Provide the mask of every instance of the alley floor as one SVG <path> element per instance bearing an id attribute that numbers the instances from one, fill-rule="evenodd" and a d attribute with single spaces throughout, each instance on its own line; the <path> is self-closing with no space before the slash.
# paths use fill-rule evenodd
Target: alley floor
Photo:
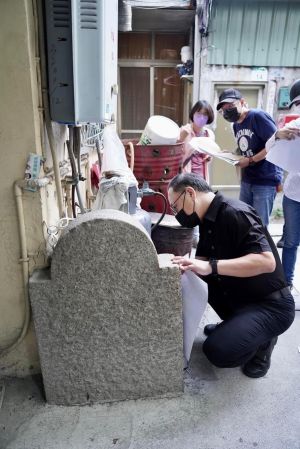
<path id="1" fill-rule="evenodd" d="M 216 322 L 218 318 L 211 309 L 207 309 L 195 342 L 189 367 L 185 374 L 185 391 L 180 397 L 141 400 L 81 407 L 48 406 L 43 397 L 41 376 L 22 379 L 6 379 L 2 381 L 5 387 L 0 414 L 0 449 L 203 449 L 300 449 L 300 311 L 296 311 L 296 318 L 290 329 L 280 337 L 273 353 L 271 368 L 266 376 L 260 379 L 250 379 L 243 375 L 239 369 L 215 369 L 205 358 L 200 348 L 204 340 L 203 327 L 206 322 Z M 299 256 L 296 271 L 295 292 L 296 308 L 300 310 L 300 305 L 298 293 L 300 289 L 300 263 Z M 271 225 L 270 230 L 276 242 L 282 233 L 280 225 Z"/>

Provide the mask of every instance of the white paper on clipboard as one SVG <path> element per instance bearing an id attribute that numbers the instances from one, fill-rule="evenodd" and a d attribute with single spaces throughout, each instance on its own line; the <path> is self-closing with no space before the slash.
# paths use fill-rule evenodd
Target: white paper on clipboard
<path id="1" fill-rule="evenodd" d="M 288 172 L 300 172 L 300 138 L 296 137 L 295 139 L 291 140 L 276 140 L 271 147 L 268 153 L 267 152 L 266 160 L 282 168 Z"/>
<path id="2" fill-rule="evenodd" d="M 207 305 L 208 293 L 207 284 L 194 273 L 190 271 L 186 271 L 181 277 L 183 312 L 183 348 L 185 367 L 186 367 L 190 357 L 194 340 L 195 338 L 200 321 Z"/>

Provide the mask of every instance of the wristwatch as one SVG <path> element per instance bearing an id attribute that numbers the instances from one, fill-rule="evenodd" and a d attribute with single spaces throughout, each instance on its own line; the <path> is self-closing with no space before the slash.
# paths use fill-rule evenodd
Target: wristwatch
<path id="1" fill-rule="evenodd" d="M 251 166 L 255 165 L 255 161 L 254 161 L 252 156 L 250 157 L 249 158 L 249 166 Z"/>
<path id="2" fill-rule="evenodd" d="M 218 264 L 218 260 L 211 258 L 209 259 L 209 263 L 212 269 L 212 271 L 211 275 L 218 275 L 217 264 Z"/>

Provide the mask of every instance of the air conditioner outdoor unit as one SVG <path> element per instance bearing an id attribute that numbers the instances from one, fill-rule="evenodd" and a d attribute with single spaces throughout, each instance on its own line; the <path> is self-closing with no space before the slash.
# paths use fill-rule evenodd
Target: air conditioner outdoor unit
<path id="1" fill-rule="evenodd" d="M 117 102 L 117 54 L 118 22 L 118 0 L 45 0 L 46 39 L 47 43 L 48 78 L 51 120 L 58 122 L 72 124 L 111 122 L 115 121 Z"/>

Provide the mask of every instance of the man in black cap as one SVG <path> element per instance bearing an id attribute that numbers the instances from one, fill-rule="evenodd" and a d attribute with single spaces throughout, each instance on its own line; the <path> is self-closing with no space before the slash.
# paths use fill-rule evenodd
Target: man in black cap
<path id="1" fill-rule="evenodd" d="M 270 115 L 263 111 L 258 109 L 249 109 L 241 93 L 237 89 L 231 88 L 223 91 L 220 96 L 217 110 L 222 114 L 224 119 L 233 124 L 233 129 L 239 150 L 243 157 L 238 164 L 242 170 L 242 174 L 240 195 L 240 199 L 255 208 L 265 226 L 269 224 L 269 218 L 272 211 L 274 201 L 276 194 L 276 187 L 281 183 L 283 175 L 283 170 L 265 160 L 266 155 L 265 144 L 268 139 L 273 135 L 276 130 L 275 122 Z"/>

